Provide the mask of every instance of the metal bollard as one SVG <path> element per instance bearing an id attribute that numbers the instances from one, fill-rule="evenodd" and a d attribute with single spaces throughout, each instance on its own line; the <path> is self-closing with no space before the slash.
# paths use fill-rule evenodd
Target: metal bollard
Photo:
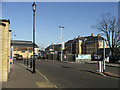
<path id="1" fill-rule="evenodd" d="M 105 72 L 105 58 L 103 61 L 103 72 Z"/>
<path id="2" fill-rule="evenodd" d="M 30 68 L 32 68 L 32 60 L 30 58 Z"/>
<path id="3" fill-rule="evenodd" d="M 98 61 L 97 64 L 97 71 L 101 73 L 102 71 L 103 73 L 103 66 L 102 61 Z"/>
<path id="4" fill-rule="evenodd" d="M 27 58 L 26 60 L 26 66 L 27 64 Z"/>

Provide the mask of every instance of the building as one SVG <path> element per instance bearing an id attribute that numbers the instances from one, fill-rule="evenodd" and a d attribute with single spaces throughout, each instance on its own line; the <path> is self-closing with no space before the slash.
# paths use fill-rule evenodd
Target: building
<path id="1" fill-rule="evenodd" d="M 95 54 L 97 55 L 97 51 L 101 48 L 104 48 L 104 39 L 105 41 L 105 48 L 108 48 L 107 42 L 108 43 L 104 38 L 99 35 L 101 34 L 99 34 L 96 36 L 93 35 L 95 34 L 91 34 L 92 37 L 88 37 L 90 38 L 86 37 L 88 38 L 84 37 L 86 38 L 83 43 L 82 46 L 83 50 L 82 48 L 82 53 L 85 54 L 92 54 L 90 55 Z"/>
<path id="2" fill-rule="evenodd" d="M 0 82 L 3 81 L 1 82 L 6 82 L 8 79 L 8 74 L 10 71 L 10 46 L 11 34 L 11 30 L 9 30 L 9 28 L 10 20 L 9 20 L 4 19 L 0 20 L 0 65 L 1 63 L 0 68 L 1 68 L 0 71 Z"/>
<path id="3" fill-rule="evenodd" d="M 79 35 L 78 38 L 75 38 L 66 42 L 65 45 L 65 50 L 64 50 L 66 54 L 97 54 L 97 50 L 101 48 L 103 48 L 103 43 L 104 45 L 103 41 L 104 43 L 104 38 L 99 35 L 101 34 L 99 34 L 96 36 L 95 37 L 93 33 L 90 35 L 92 36 L 82 37 Z M 105 48 L 108 48 L 107 42 L 105 39 Z"/>
<path id="4" fill-rule="evenodd" d="M 53 44 L 49 45 L 46 49 L 45 47 L 45 51 L 52 54 L 56 53 L 56 54 L 60 52 L 61 48 L 61 44 L 58 43 L 56 44 L 51 43 Z"/>
<path id="5" fill-rule="evenodd" d="M 64 53 L 71 54 L 72 54 L 72 52 L 73 40 L 70 40 L 66 42 L 65 45 Z"/>
<path id="6" fill-rule="evenodd" d="M 11 46 L 13 46 L 13 58 L 15 54 L 18 54 L 23 56 L 23 58 L 30 58 L 31 56 L 32 54 L 33 56 L 33 45 L 32 41 L 28 41 L 18 40 L 11 40 Z M 38 55 L 39 48 L 37 44 L 35 44 L 35 54 Z"/>

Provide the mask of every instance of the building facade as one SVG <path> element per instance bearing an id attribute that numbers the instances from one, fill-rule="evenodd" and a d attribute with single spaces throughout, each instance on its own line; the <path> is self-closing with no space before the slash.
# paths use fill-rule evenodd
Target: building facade
<path id="1" fill-rule="evenodd" d="M 11 30 L 9 30 L 9 27 L 10 21 L 5 19 L 1 19 L 3 20 L 0 20 L 0 45 L 1 43 L 0 48 L 0 65 L 1 63 L 0 68 L 1 68 L 0 73 L 1 75 L 0 76 L 2 76 L 2 80 L 0 81 L 5 82 L 8 80 L 8 74 L 10 71 L 10 44 L 11 34 Z"/>
<path id="2" fill-rule="evenodd" d="M 18 54 L 23 56 L 23 58 L 30 58 L 31 56 L 32 54 L 33 56 L 33 45 L 32 41 L 28 41 L 16 40 L 11 40 L 11 45 L 13 48 L 13 57 L 16 55 L 14 54 Z M 38 55 L 39 48 L 38 45 L 35 44 L 35 54 Z"/>
<path id="3" fill-rule="evenodd" d="M 56 54 L 60 52 L 61 48 L 61 44 L 57 43 L 58 44 L 54 44 L 52 43 L 51 45 L 46 48 L 45 47 L 45 51 L 50 53 L 51 54 L 55 54 L 56 52 Z"/>
<path id="4" fill-rule="evenodd" d="M 83 37 L 82 38 L 79 34 L 78 38 L 74 38 L 73 40 L 70 40 L 65 43 L 65 53 L 69 54 L 67 53 L 74 54 L 92 54 L 90 55 L 94 54 L 97 54 L 97 52 L 100 48 L 104 48 L 104 39 L 105 41 L 105 48 L 108 48 L 107 42 L 104 38 L 99 35 L 101 34 L 99 34 L 96 36 L 95 37 L 93 33 L 92 32 L 91 36 Z"/>
<path id="5" fill-rule="evenodd" d="M 104 39 L 105 41 L 105 48 L 108 48 L 108 46 L 107 42 L 104 38 L 99 35 L 101 34 L 96 35 L 98 36 L 93 36 L 93 35 L 92 33 L 92 37 L 87 38 L 83 43 L 83 46 L 81 46 L 85 49 L 82 49 L 82 53 L 88 54 L 92 54 L 90 55 L 95 54 L 97 55 L 97 51 L 101 48 L 104 48 Z"/>

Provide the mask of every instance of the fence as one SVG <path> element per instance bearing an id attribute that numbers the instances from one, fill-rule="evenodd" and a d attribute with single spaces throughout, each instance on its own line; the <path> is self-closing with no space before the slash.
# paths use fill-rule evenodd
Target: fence
<path id="1" fill-rule="evenodd" d="M 62 60 L 65 61 L 76 61 L 76 56 L 78 55 L 74 54 L 63 54 L 62 56 Z M 46 59 L 51 60 L 56 60 L 61 61 L 61 54 L 47 54 L 46 57 Z"/>

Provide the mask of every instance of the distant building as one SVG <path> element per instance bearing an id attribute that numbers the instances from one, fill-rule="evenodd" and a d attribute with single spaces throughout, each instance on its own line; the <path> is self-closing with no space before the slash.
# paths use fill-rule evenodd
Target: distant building
<path id="1" fill-rule="evenodd" d="M 73 42 L 75 41 L 72 40 L 70 40 L 66 42 L 65 45 L 64 53 L 71 54 L 72 54 L 72 50 Z"/>
<path id="2" fill-rule="evenodd" d="M 100 48 L 104 48 L 104 38 L 99 35 L 101 34 L 99 34 L 96 36 L 94 36 L 93 34 L 91 35 L 92 37 L 87 38 L 82 44 L 82 49 L 83 47 L 82 52 L 84 54 L 97 54 L 97 52 Z M 108 48 L 108 46 L 107 43 L 108 43 L 105 39 L 105 48 Z"/>
<path id="3" fill-rule="evenodd" d="M 72 54 L 82 54 L 82 47 L 83 37 L 79 37 L 81 36 L 79 34 L 78 38 L 74 38 L 73 40 L 72 49 Z"/>
<path id="4" fill-rule="evenodd" d="M 11 47 L 12 45 L 14 49 L 13 50 L 13 55 L 18 54 L 23 56 L 23 58 L 30 58 L 31 56 L 32 54 L 33 56 L 33 45 L 32 41 L 28 41 L 16 40 L 11 40 Z M 35 54 L 38 55 L 39 48 L 38 45 L 35 44 Z"/>
<path id="5" fill-rule="evenodd" d="M 99 35 L 101 34 L 99 34 L 96 36 L 95 37 L 93 33 L 92 32 L 91 36 L 83 37 L 82 38 L 79 34 L 78 38 L 74 38 L 73 40 L 70 40 L 65 43 L 65 48 L 64 52 L 68 54 L 97 54 L 97 50 L 100 48 L 104 48 L 103 47 L 104 38 Z M 107 42 L 105 39 L 105 48 L 108 48 Z"/>
<path id="6" fill-rule="evenodd" d="M 45 47 L 45 51 L 52 54 L 57 53 L 59 53 L 61 49 L 61 44 L 57 43 L 58 44 L 54 44 L 52 43 L 51 45 L 46 48 Z"/>

